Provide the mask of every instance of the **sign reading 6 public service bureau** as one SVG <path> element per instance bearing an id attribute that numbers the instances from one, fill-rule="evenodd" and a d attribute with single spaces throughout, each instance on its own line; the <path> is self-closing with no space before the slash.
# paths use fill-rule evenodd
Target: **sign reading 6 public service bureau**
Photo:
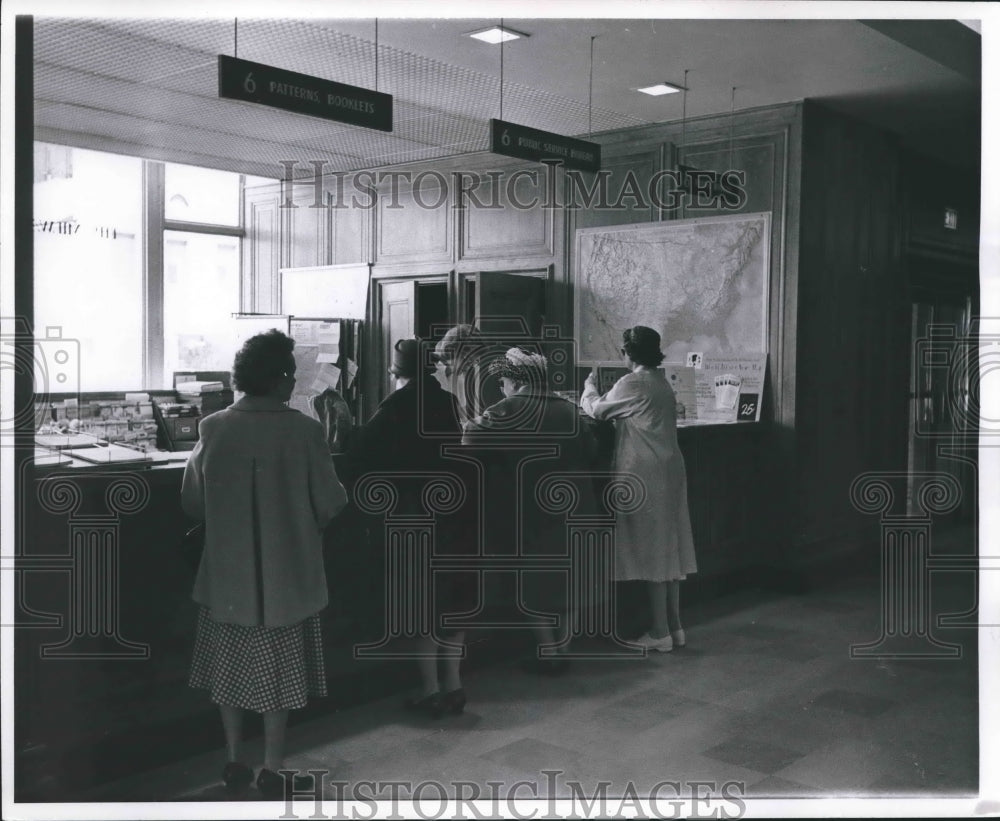
<path id="1" fill-rule="evenodd" d="M 303 114 L 389 132 L 393 131 L 393 99 L 390 95 L 220 54 L 218 58 L 219 97 L 252 102 Z"/>
<path id="2" fill-rule="evenodd" d="M 559 161 L 566 167 L 595 172 L 600 170 L 601 158 L 601 146 L 595 143 L 568 137 L 496 119 L 491 119 L 491 152 L 521 159 L 540 161 Z"/>

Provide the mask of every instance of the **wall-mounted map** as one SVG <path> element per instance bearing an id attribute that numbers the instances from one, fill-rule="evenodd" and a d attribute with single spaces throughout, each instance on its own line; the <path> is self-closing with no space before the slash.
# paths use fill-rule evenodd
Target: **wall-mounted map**
<path id="1" fill-rule="evenodd" d="M 579 365 L 619 360 L 623 330 L 634 325 L 648 325 L 660 333 L 667 362 L 683 362 L 688 351 L 715 354 L 734 351 L 766 353 L 769 267 L 770 213 L 752 214 L 582 229 L 576 232 L 575 325 Z"/>

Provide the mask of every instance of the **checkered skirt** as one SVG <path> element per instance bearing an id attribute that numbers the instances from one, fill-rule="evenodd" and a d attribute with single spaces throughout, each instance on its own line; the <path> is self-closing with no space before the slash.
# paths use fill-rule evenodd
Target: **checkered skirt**
<path id="1" fill-rule="evenodd" d="M 309 696 L 327 695 L 320 621 L 318 613 L 294 625 L 275 628 L 229 624 L 213 621 L 210 608 L 202 607 L 199 612 L 189 686 L 209 690 L 212 701 L 261 713 L 305 707 Z"/>

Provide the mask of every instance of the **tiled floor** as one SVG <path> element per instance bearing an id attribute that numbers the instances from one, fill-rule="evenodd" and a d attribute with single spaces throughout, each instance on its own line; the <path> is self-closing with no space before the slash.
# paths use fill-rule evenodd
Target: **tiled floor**
<path id="1" fill-rule="evenodd" d="M 742 594 L 687 611 L 688 647 L 634 661 L 577 661 L 565 677 L 538 678 L 506 662 L 475 671 L 464 680 L 470 700 L 464 715 L 434 721 L 403 713 L 397 699 L 385 699 L 289 728 L 287 766 L 328 772 L 325 780 L 347 782 L 347 793 L 362 780 L 436 781 L 447 787 L 463 780 L 489 790 L 487 782 L 534 781 L 540 795 L 569 795 L 568 781 L 577 780 L 591 792 L 602 781 L 611 782 L 611 794 L 633 787 L 640 795 L 659 782 L 736 782 L 748 797 L 972 795 L 978 790 L 978 700 L 975 632 L 968 628 L 933 629 L 938 639 L 962 644 L 961 659 L 851 659 L 850 646 L 875 641 L 880 633 L 879 579 L 842 581 L 804 595 Z M 107 787 L 94 797 L 105 800 L 226 800 L 217 778 L 223 762 L 222 750 Z M 936 612 L 958 612 L 970 606 L 971 582 L 954 573 L 935 576 L 933 591 Z M 260 740 L 249 746 L 259 766 Z M 246 799 L 260 798 L 252 789 Z"/>

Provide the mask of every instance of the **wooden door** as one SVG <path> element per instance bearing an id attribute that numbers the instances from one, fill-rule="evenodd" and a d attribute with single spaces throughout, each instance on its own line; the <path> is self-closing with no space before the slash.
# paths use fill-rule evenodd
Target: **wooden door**
<path id="1" fill-rule="evenodd" d="M 500 272 L 481 272 L 478 277 L 475 292 L 477 325 L 484 333 L 515 337 L 522 336 L 540 337 L 546 309 L 546 278 L 530 275 L 519 275 Z"/>
<path id="2" fill-rule="evenodd" d="M 379 349 L 380 358 L 379 367 L 379 402 L 393 390 L 393 378 L 387 371 L 391 364 L 393 346 L 398 339 L 414 337 L 416 323 L 416 280 L 379 283 L 380 298 L 379 323 L 380 340 Z"/>
<path id="3" fill-rule="evenodd" d="M 961 502 L 953 518 L 974 520 L 976 498 L 976 417 L 970 387 L 975 361 L 974 356 L 962 354 L 971 338 L 972 300 L 938 299 L 934 301 L 914 301 L 911 306 L 912 343 L 916 353 L 911 366 L 909 424 L 907 509 L 910 516 L 921 513 L 914 496 L 918 489 L 915 476 L 939 473 L 950 475 L 961 489 Z"/>

